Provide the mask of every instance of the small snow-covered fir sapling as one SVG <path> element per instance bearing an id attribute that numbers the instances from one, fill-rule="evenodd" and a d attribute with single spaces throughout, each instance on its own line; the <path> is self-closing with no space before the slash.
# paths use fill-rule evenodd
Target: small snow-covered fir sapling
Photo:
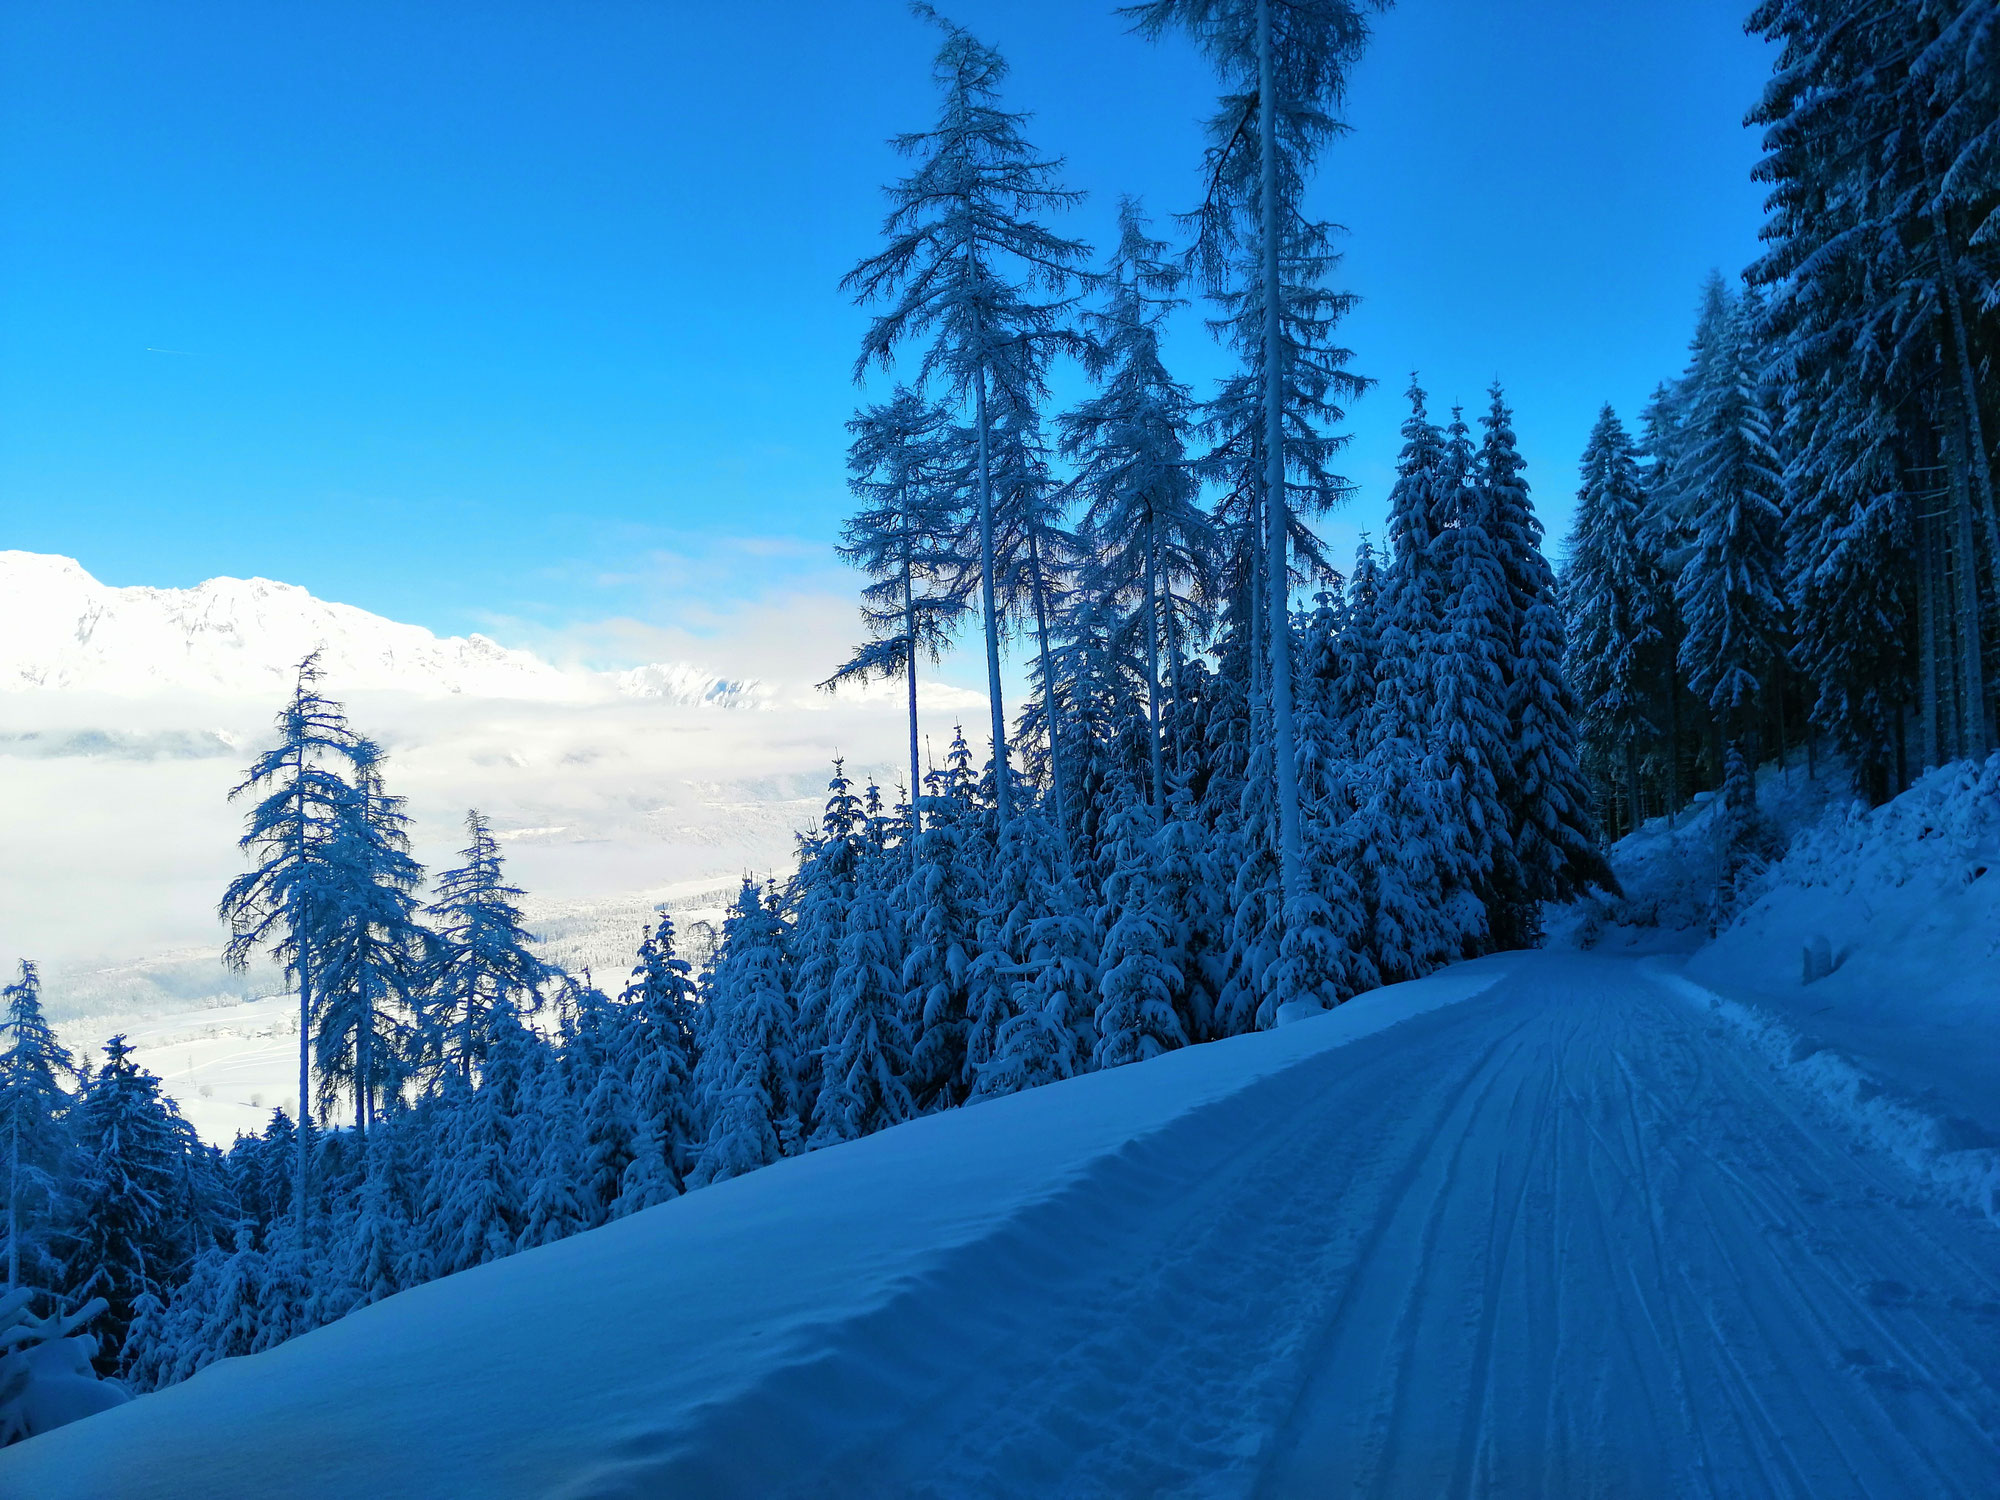
<path id="1" fill-rule="evenodd" d="M 130 1396 L 119 1384 L 98 1378 L 92 1364 L 97 1342 L 90 1334 L 77 1332 L 107 1310 L 104 1298 L 93 1298 L 71 1312 L 39 1317 L 30 1310 L 35 1292 L 19 1286 L 0 1296 L 0 1446 L 9 1445 L 124 1403 Z"/>

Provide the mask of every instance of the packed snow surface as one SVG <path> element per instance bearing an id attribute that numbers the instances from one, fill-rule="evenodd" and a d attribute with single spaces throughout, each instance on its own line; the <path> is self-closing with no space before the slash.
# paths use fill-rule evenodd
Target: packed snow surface
<path id="1" fill-rule="evenodd" d="M 1487 960 L 1360 998 L 1332 1014 L 937 1116 L 732 1180 L 596 1231 L 407 1292 L 285 1345 L 0 1453 L 0 1494 L 8 1497 L 521 1496 L 1373 1496 L 1988 1495 L 2000 1493 L 2000 1228 L 1930 1186 L 1777 1069 L 1703 998 L 1633 960 L 1551 951 Z"/>

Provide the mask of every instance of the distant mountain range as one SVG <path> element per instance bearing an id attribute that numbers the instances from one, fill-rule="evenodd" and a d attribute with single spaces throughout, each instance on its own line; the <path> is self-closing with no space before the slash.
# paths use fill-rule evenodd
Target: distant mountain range
<path id="1" fill-rule="evenodd" d="M 317 647 L 332 690 L 395 690 L 420 695 L 552 701 L 634 697 L 705 707 L 756 707 L 769 697 L 765 684 L 722 677 L 685 663 L 656 663 L 617 673 L 564 668 L 478 634 L 447 638 L 343 604 L 322 601 L 299 586 L 263 579 L 214 578 L 191 589 L 107 586 L 68 557 L 0 550 L 0 691 L 62 691 L 151 696 L 179 693 L 233 696 L 278 694 L 290 687 L 297 662 Z"/>

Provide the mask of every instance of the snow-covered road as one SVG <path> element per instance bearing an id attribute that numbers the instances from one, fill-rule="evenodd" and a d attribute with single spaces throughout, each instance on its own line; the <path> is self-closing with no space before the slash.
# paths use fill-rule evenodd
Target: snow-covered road
<path id="1" fill-rule="evenodd" d="M 2000 1495 L 2000 1226 L 1938 1199 L 1787 1082 L 1731 1028 L 1633 962 L 1547 952 L 1490 961 L 1358 1000 L 1332 1016 L 943 1116 L 713 1188 L 619 1225 L 410 1293 L 286 1346 L 0 1455 L 0 1496 L 322 1495 L 1365 1496 Z"/>

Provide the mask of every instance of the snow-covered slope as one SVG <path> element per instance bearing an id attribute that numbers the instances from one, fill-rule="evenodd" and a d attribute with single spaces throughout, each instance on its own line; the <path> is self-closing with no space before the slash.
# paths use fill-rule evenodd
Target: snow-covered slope
<path id="1" fill-rule="evenodd" d="M 1966 1148 L 2000 1144 L 2000 755 L 1982 765 L 1960 762 L 1932 771 L 1890 803 L 1870 809 L 1847 796 L 1837 767 L 1815 781 L 1766 769 L 1758 791 L 1771 857 L 1746 875 L 1738 905 L 1712 934 L 1710 907 L 1719 867 L 1710 803 L 1669 831 L 1659 819 L 1612 851 L 1627 897 L 1584 911 L 1572 935 L 1606 951 L 1653 952 L 1663 973 L 1674 974 L 1783 1071 L 1923 1174 L 1950 1184 L 1963 1202 L 1993 1213 L 2000 1177 L 1988 1164 L 1968 1173 Z"/>
<path id="2" fill-rule="evenodd" d="M 216 578 L 188 589 L 104 586 L 69 557 L 0 550 L 0 689 L 59 690 L 116 695 L 190 693 L 231 696 L 280 694 L 290 685 L 297 661 L 318 648 L 326 675 L 343 692 L 387 690 L 419 694 L 562 701 L 617 692 L 691 705 L 738 706 L 759 701 L 759 684 L 721 678 L 685 663 L 654 664 L 620 674 L 569 671 L 481 636 L 441 638 L 420 627 L 398 623 L 351 606 L 321 601 L 299 586 L 263 579 Z"/>
<path id="3" fill-rule="evenodd" d="M 1332 1014 L 924 1119 L 726 1182 L 587 1234 L 411 1290 L 264 1354 L 215 1364 L 186 1383 L 0 1452 L 0 1496 L 168 1500 L 246 1497 L 869 1497 L 1912 1495 L 2000 1494 L 2000 1228 L 1937 1201 L 1641 964 L 1560 952 L 1491 959 L 1360 998 Z"/>

